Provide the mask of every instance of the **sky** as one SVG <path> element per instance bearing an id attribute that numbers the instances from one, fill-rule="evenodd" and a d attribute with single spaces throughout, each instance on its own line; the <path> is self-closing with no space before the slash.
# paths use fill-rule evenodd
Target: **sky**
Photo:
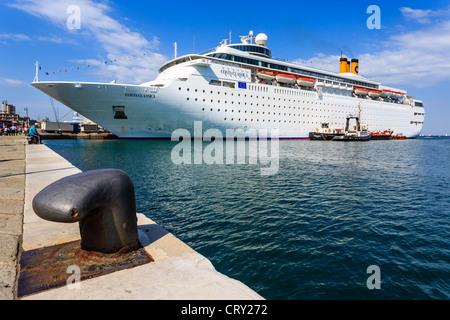
<path id="1" fill-rule="evenodd" d="M 157 76 L 159 66 L 174 57 L 174 43 L 177 42 L 177 56 L 201 52 L 219 45 L 220 41 L 231 38 L 233 43 L 241 42 L 239 36 L 248 35 L 251 29 L 255 34 L 264 33 L 268 36 L 267 46 L 275 57 L 318 68 L 339 72 L 339 59 L 342 52 L 346 57 L 359 59 L 359 71 L 361 75 L 380 82 L 385 85 L 407 90 L 408 94 L 424 101 L 426 116 L 422 134 L 440 135 L 449 134 L 450 106 L 447 96 L 450 85 L 450 3 L 446 1 L 387 1 L 383 0 L 363 1 L 238 1 L 166 1 L 46 0 L 1 0 L 0 8 L 0 99 L 16 106 L 16 112 L 23 116 L 27 114 L 33 119 L 48 117 L 53 121 L 58 117 L 62 121 L 71 119 L 70 109 L 54 100 L 56 115 L 48 96 L 31 86 L 35 73 L 35 61 L 40 63 L 39 80 L 110 82 L 115 80 L 121 83 L 136 84 L 152 80 Z M 371 5 L 377 6 L 379 11 L 368 10 Z"/>

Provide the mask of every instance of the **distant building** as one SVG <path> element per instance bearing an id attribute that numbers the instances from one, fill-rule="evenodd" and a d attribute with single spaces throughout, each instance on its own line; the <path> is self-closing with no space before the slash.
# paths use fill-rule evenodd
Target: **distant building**
<path id="1" fill-rule="evenodd" d="M 0 127 L 6 127 L 14 125 L 12 124 L 19 125 L 24 125 L 29 126 L 30 120 L 28 117 L 21 117 L 20 115 L 16 114 L 16 108 L 14 105 L 8 104 L 6 100 L 1 102 L 3 103 L 2 104 L 0 116 Z"/>

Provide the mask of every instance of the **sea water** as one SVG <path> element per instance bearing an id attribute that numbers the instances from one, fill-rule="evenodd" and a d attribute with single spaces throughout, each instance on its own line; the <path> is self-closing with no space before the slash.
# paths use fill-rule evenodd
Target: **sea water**
<path id="1" fill-rule="evenodd" d="M 137 210 L 150 218 L 210 260 L 218 271 L 230 277 L 241 281 L 267 299 L 450 299 L 450 138 L 358 142 L 279 141 L 279 167 L 277 173 L 269 176 L 261 175 L 260 166 L 252 164 L 173 164 L 171 153 L 177 143 L 169 141 L 93 140 L 45 140 L 44 143 L 83 171 L 105 168 L 115 168 L 123 170 L 131 176 L 135 185 Z"/>

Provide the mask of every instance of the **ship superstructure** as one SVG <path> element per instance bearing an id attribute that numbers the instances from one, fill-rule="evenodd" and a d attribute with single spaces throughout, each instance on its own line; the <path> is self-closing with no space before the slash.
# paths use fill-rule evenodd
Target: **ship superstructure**
<path id="1" fill-rule="evenodd" d="M 391 130 L 411 138 L 417 137 L 422 129 L 425 113 L 422 101 L 409 96 L 405 90 L 388 87 L 359 75 L 359 60 L 341 57 L 339 73 L 273 59 L 267 44 L 266 34 L 259 34 L 254 38 L 252 32 L 247 36 L 241 37 L 241 43 L 232 44 L 225 40 L 217 47 L 198 54 L 191 54 L 174 58 L 160 67 L 158 77 L 154 80 L 138 85 L 111 83 L 65 82 L 59 81 L 31 83 L 35 87 L 122 138 L 169 138 L 176 129 L 183 128 L 193 132 L 194 121 L 202 121 L 202 129 L 215 128 L 224 132 L 228 129 L 243 129 L 251 135 L 262 130 L 278 129 L 280 138 L 308 139 L 309 132 L 316 130 L 325 122 L 334 128 L 344 128 L 348 114 L 359 113 L 362 122 L 367 125 L 370 131 Z"/>

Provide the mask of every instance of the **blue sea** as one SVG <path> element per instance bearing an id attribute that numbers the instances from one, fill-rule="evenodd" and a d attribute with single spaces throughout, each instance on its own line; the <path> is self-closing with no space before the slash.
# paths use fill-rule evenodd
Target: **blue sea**
<path id="1" fill-rule="evenodd" d="M 164 141 L 98 140 L 45 140 L 44 143 L 83 171 L 105 168 L 115 168 L 123 170 L 131 176 L 135 185 L 137 210 L 150 218 L 210 260 L 218 271 L 242 282 L 268 300 L 343 299 L 450 299 L 450 138 L 429 137 L 410 140 L 351 142 L 297 141 L 279 141 L 279 169 L 275 175 L 261 175 L 261 164 L 174 164 L 170 154 L 178 142 Z"/>

